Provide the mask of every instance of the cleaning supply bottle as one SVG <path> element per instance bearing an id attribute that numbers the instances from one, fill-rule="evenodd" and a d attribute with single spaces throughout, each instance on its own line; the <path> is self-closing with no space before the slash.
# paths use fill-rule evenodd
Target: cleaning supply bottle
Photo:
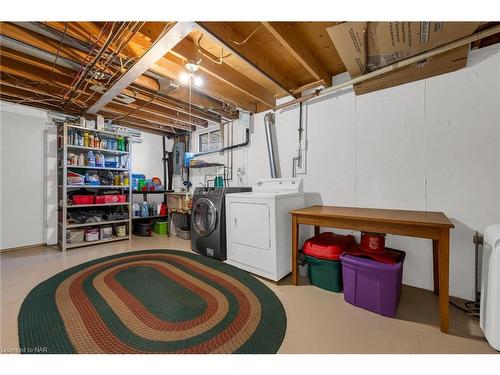
<path id="1" fill-rule="evenodd" d="M 88 132 L 84 132 L 83 139 L 83 146 L 85 147 L 89 147 L 89 134 Z"/>
<path id="2" fill-rule="evenodd" d="M 133 217 L 140 217 L 141 215 L 141 207 L 139 203 L 138 202 L 134 202 L 132 206 L 133 212 Z"/>
<path id="3" fill-rule="evenodd" d="M 88 151 L 87 156 L 87 166 L 95 166 L 95 157 L 93 152 L 92 151 Z"/>
<path id="4" fill-rule="evenodd" d="M 104 157 L 99 151 L 95 156 L 95 163 L 97 167 L 104 167 Z"/>
<path id="5" fill-rule="evenodd" d="M 149 215 L 149 205 L 147 201 L 145 201 L 142 203 L 141 216 L 144 217 L 148 217 Z"/>
<path id="6" fill-rule="evenodd" d="M 79 167 L 80 166 L 85 166 L 85 158 L 82 152 L 81 154 L 79 154 L 77 163 Z"/>

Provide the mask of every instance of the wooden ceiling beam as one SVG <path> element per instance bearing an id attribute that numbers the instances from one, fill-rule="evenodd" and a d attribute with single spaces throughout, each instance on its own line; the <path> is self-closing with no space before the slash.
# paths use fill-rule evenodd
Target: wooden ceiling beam
<path id="1" fill-rule="evenodd" d="M 201 70 L 229 85 L 261 103 L 273 109 L 276 104 L 275 95 L 233 68 L 223 63 L 218 63 L 213 61 L 209 58 L 198 53 L 198 46 L 187 39 L 184 39 L 175 46 L 170 52 L 176 56 L 188 60 L 196 61 L 201 57 L 200 70 Z"/>
<path id="2" fill-rule="evenodd" d="M 128 121 L 133 121 L 137 122 L 144 121 L 150 124 L 155 124 L 158 126 L 174 128 L 183 131 L 191 132 L 191 127 L 182 127 L 177 124 L 173 124 L 172 122 L 165 119 L 160 116 L 147 114 L 143 112 L 139 111 L 130 114 L 126 111 L 124 111 L 117 106 L 110 104 L 104 108 L 103 108 L 101 112 L 106 114 L 106 118 L 110 118 L 113 122 Z"/>
<path id="3" fill-rule="evenodd" d="M 226 23 L 222 22 L 197 22 L 201 31 L 205 32 L 213 40 L 222 47 L 239 57 L 255 69 L 257 72 L 273 82 L 285 91 L 290 93 L 296 87 L 296 82 L 292 79 L 290 75 L 282 71 L 279 66 L 275 66 L 272 62 L 264 58 L 261 50 L 254 49 L 248 44 L 235 45 L 229 42 L 233 40 L 241 40 L 242 36 L 235 30 Z"/>
<path id="4" fill-rule="evenodd" d="M 246 95 L 241 95 L 241 91 L 226 83 L 221 81 L 204 71 L 198 71 L 197 75 L 201 77 L 204 83 L 202 87 L 197 87 L 193 86 L 191 92 L 191 101 L 205 108 L 221 108 L 221 103 L 226 102 L 233 103 L 243 109 L 251 112 L 255 112 L 255 99 L 250 98 Z M 180 76 L 187 71 L 181 63 L 188 60 L 171 54 L 167 54 L 150 67 L 150 71 L 167 78 L 178 81 Z M 140 55 L 149 47 L 150 42 L 138 35 L 132 39 L 131 45 L 136 54 Z M 189 96 L 186 87 L 181 87 L 180 91 L 178 90 L 168 94 L 170 96 L 175 97 L 189 103 Z"/>
<path id="5" fill-rule="evenodd" d="M 169 117 L 164 116 L 153 111 L 146 106 L 122 105 L 118 103 L 108 103 L 105 109 L 109 110 L 113 110 L 120 111 L 121 115 L 120 116 L 130 117 L 133 118 L 144 118 L 159 124 L 171 126 L 181 130 L 190 131 L 195 124 L 191 124 L 181 123 L 176 120 Z"/>
<path id="6" fill-rule="evenodd" d="M 225 110 L 222 102 L 216 100 L 201 94 L 193 93 L 192 98 L 192 115 L 203 119 L 220 123 L 220 115 L 230 118 L 234 116 Z M 9 37 L 15 37 L 21 35 L 21 43 L 43 50 L 48 50 L 47 53 L 53 53 L 54 61 L 56 51 L 59 46 L 57 41 L 47 38 L 30 30 L 24 30 L 19 26 L 8 24 L 7 30 Z M 157 93 L 159 89 L 159 85 L 157 80 L 142 74 L 134 83 L 147 89 L 155 91 Z M 176 110 L 187 112 L 188 105 L 185 101 L 185 90 L 181 90 L 176 96 L 180 99 L 171 98 Z M 84 28 L 75 34 L 75 23 L 70 22 L 68 26 L 67 33 L 68 37 L 74 38 L 81 43 L 89 43 L 83 36 Z M 57 32 L 62 32 L 60 28 L 64 28 L 65 23 L 47 23 L 47 27 L 51 27 Z M 68 57 L 82 59 L 87 55 L 80 50 L 75 50 L 75 53 Z M 77 71 L 65 70 L 68 76 L 74 77 Z M 136 57 L 144 54 L 144 48 L 139 51 L 135 47 L 136 53 Z M 65 44 L 61 50 L 60 57 L 65 53 L 67 47 Z M 31 56 L 25 55 L 24 62 L 30 62 Z M 121 58 L 126 59 L 134 56 L 123 55 L 123 51 Z M 207 108 L 214 113 L 212 114 L 200 108 Z M 94 97 L 98 99 L 101 93 L 94 93 Z M 82 62 L 73 60 L 76 66 Z M 55 65 L 55 70 L 60 70 L 59 65 Z M 91 100 L 88 105 L 92 105 L 95 100 Z M 178 72 L 183 67 L 176 67 Z M 92 32 L 99 32 L 98 28 Z M 48 39 L 49 43 L 43 40 Z M 165 96 L 160 94 L 165 100 Z M 3 34 L 4 28 L 1 29 Z M 58 61 L 60 63 L 61 57 Z"/>
<path id="7" fill-rule="evenodd" d="M 322 80 L 325 87 L 330 87 L 332 83 L 332 77 L 314 54 L 310 47 L 304 42 L 293 28 L 286 22 L 261 22 L 264 27 L 271 33 L 273 37 L 277 39 L 294 58 L 317 80 Z"/>
<path id="8" fill-rule="evenodd" d="M 100 109 L 110 102 L 133 82 L 153 65 L 181 40 L 191 32 L 194 28 L 195 24 L 191 22 L 179 22 L 159 38 L 128 70 L 115 81 L 112 85 L 87 112 L 93 114 L 98 113 Z"/>
<path id="9" fill-rule="evenodd" d="M 123 126 L 140 130 L 145 132 L 162 136 L 169 136 L 177 134 L 179 134 L 173 130 L 161 129 L 152 125 L 138 123 L 131 121 L 120 121 L 116 124 Z"/>

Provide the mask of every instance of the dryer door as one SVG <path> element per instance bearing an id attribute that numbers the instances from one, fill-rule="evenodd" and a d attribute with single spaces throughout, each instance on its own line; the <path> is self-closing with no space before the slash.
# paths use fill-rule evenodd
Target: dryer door
<path id="1" fill-rule="evenodd" d="M 201 198 L 196 200 L 194 204 L 192 209 L 193 225 L 194 229 L 198 235 L 203 236 L 207 236 L 213 232 L 216 227 L 217 223 L 217 209 L 213 202 L 206 198 Z"/>

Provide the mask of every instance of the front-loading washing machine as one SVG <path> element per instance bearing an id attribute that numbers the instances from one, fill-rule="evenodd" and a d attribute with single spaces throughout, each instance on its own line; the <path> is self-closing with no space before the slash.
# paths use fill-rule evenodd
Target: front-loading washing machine
<path id="1" fill-rule="evenodd" d="M 226 236 L 225 213 L 225 198 L 227 194 L 252 191 L 250 187 L 198 187 L 194 190 L 191 217 L 191 246 L 192 250 L 200 254 L 217 259 L 226 260 Z"/>

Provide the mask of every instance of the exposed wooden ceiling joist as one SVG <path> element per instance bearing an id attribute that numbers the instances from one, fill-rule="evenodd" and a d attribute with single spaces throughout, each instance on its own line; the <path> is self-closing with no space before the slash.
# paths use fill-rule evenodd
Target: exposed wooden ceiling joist
<path id="1" fill-rule="evenodd" d="M 290 75 L 286 74 L 279 66 L 276 66 L 268 60 L 262 58 L 262 51 L 253 49 L 247 44 L 240 44 L 230 43 L 230 41 L 239 40 L 245 37 L 239 34 L 226 22 L 197 22 L 200 28 L 218 43 L 233 54 L 237 55 L 255 68 L 258 72 L 274 82 L 285 91 L 288 92 L 295 88 L 296 84 Z"/>
<path id="2" fill-rule="evenodd" d="M 95 114 L 108 103 L 111 101 L 154 64 L 180 41 L 184 38 L 194 29 L 195 25 L 193 22 L 179 22 L 172 27 L 151 46 L 131 68 L 117 80 L 113 84 L 106 93 L 101 96 L 97 103 L 88 109 L 87 113 Z"/>
<path id="3" fill-rule="evenodd" d="M 174 47 L 170 53 L 187 60 L 197 61 L 201 60 L 200 65 L 201 70 L 222 81 L 230 85 L 245 94 L 271 108 L 275 106 L 276 102 L 274 94 L 239 72 L 226 64 L 222 61 L 216 62 L 205 54 L 197 52 L 200 48 L 186 38 Z"/>
<path id="4" fill-rule="evenodd" d="M 325 87 L 330 87 L 332 83 L 332 77 L 330 74 L 314 54 L 310 47 L 305 42 L 292 28 L 289 23 L 283 22 L 261 22 L 264 27 L 278 40 L 297 61 L 317 80 L 322 80 Z"/>

